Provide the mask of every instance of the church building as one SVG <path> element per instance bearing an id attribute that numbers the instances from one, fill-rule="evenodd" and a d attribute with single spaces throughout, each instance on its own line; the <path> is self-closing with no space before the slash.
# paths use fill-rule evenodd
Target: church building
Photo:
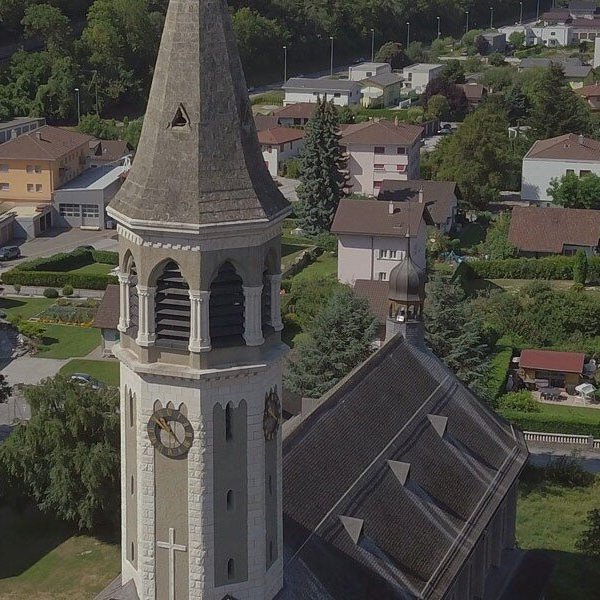
<path id="1" fill-rule="evenodd" d="M 312 411 L 282 424 L 282 376 L 288 348 L 280 341 L 281 227 L 291 209 L 275 185 L 263 161 L 226 0 L 170 0 L 138 153 L 128 178 L 107 211 L 118 223 L 120 251 L 120 341 L 112 350 L 121 363 L 122 539 L 122 573 L 97 599 L 108 600 L 184 600 L 361 599 L 501 600 L 509 587 L 523 557 L 515 548 L 515 518 L 518 478 L 528 456 L 522 434 L 481 404 L 423 344 L 424 274 L 408 255 L 397 267 L 389 303 L 389 342 L 319 401 Z"/>

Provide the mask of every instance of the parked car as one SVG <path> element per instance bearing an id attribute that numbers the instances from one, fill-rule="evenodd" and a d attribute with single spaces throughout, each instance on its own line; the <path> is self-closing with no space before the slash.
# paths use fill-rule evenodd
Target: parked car
<path id="1" fill-rule="evenodd" d="M 0 248 L 0 261 L 4 261 L 16 259 L 21 257 L 21 252 L 19 247 L 15 246 L 8 246 Z"/>
<path id="2" fill-rule="evenodd" d="M 97 380 L 90 375 L 85 373 L 75 373 L 71 375 L 70 380 L 80 385 L 88 385 L 92 387 L 92 389 L 98 390 L 107 387 L 104 383 Z"/>
<path id="3" fill-rule="evenodd" d="M 445 123 L 438 131 L 438 135 L 448 135 L 453 133 L 453 131 L 452 127 L 449 123 Z"/>

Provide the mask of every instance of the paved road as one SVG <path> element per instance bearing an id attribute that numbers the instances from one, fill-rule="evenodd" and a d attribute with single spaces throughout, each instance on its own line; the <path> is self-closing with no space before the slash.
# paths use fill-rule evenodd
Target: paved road
<path id="1" fill-rule="evenodd" d="M 573 455 L 575 451 L 583 469 L 591 473 L 600 474 L 600 452 L 581 450 L 577 450 L 572 446 L 547 448 L 531 445 L 529 446 L 530 456 L 529 463 L 539 467 L 547 466 L 553 459 L 561 457 Z"/>

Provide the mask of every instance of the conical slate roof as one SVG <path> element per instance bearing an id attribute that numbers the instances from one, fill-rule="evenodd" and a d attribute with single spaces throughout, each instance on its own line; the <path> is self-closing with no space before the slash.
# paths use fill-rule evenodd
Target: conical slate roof
<path id="1" fill-rule="evenodd" d="M 173 224 L 204 225 L 273 218 L 290 206 L 275 185 L 265 166 L 258 141 L 245 81 L 226 0 L 171 0 L 168 11 L 138 152 L 126 182 L 111 204 L 111 209 L 132 220 L 146 220 Z"/>

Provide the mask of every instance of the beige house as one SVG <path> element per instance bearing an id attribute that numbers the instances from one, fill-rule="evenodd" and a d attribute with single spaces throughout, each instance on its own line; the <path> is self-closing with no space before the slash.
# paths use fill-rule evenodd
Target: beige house
<path id="1" fill-rule="evenodd" d="M 361 89 L 362 97 L 361 102 L 364 107 L 371 108 L 384 108 L 396 106 L 399 104 L 402 94 L 403 76 L 390 72 L 377 75 L 363 80 Z"/>
<path id="2" fill-rule="evenodd" d="M 581 96 L 586 102 L 591 110 L 591 111 L 595 112 L 600 111 L 600 83 L 597 82 L 591 85 L 584 86 L 575 90 L 575 92 Z"/>
<path id="3" fill-rule="evenodd" d="M 331 230 L 338 237 L 338 281 L 352 286 L 358 280 L 388 281 L 390 273 L 395 266 L 406 257 L 410 246 L 411 257 L 419 267 L 425 268 L 426 228 L 433 223 L 424 202 L 391 202 L 345 199 L 340 202 Z"/>
<path id="4" fill-rule="evenodd" d="M 304 132 L 300 129 L 284 127 L 278 127 L 257 132 L 264 160 L 271 175 L 275 177 L 280 173 L 286 160 L 297 157 L 304 148 Z"/>
<path id="5" fill-rule="evenodd" d="M 377 196 L 384 180 L 401 180 L 418 179 L 420 172 L 420 150 L 423 128 L 419 126 L 389 121 L 379 121 L 348 125 L 342 128 L 341 147 L 348 153 L 348 164 L 347 168 L 350 178 L 349 183 L 354 193 Z"/>

